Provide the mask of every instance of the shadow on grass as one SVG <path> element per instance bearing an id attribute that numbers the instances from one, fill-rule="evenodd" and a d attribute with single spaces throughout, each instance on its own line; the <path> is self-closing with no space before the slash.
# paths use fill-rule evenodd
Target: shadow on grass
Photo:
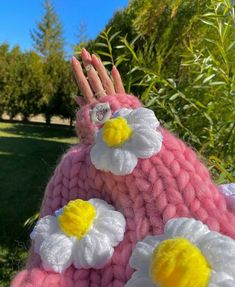
<path id="1" fill-rule="evenodd" d="M 14 135 L 19 135 L 23 137 L 38 137 L 46 139 L 49 138 L 51 139 L 56 138 L 60 139 L 61 138 L 71 137 L 76 136 L 74 127 L 72 127 L 61 125 L 49 125 L 38 123 L 15 123 L 14 125 L 10 123 L 9 127 L 4 127 L 4 132 L 6 132 L 10 133 Z"/>
<path id="2" fill-rule="evenodd" d="M 46 185 L 61 155 L 69 148 L 68 144 L 61 143 L 45 140 L 27 138 L 7 137 L 0 138 L 0 224 L 1 228 L 0 237 L 0 278 L 5 281 L 10 278 L 15 270 L 19 269 L 19 265 L 26 253 L 29 243 L 29 234 L 31 230 L 27 228 L 23 227 L 24 221 L 39 210 L 41 201 L 43 196 Z M 26 128 L 25 134 L 30 133 L 30 129 Z M 0 280 L 0 286 L 9 286 L 9 281 L 7 285 L 2 285 Z M 41 138 L 44 132 L 39 132 Z M 18 134 L 20 127 L 16 127 Z M 66 137 L 65 132 L 62 136 Z"/>

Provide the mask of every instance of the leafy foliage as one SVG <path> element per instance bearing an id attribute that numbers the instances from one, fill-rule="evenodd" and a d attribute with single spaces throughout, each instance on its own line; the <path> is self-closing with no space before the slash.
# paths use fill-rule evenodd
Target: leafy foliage
<path id="1" fill-rule="evenodd" d="M 7 44 L 0 45 L 0 58 L 1 62 L 0 73 L 0 117 L 5 110 L 12 119 L 18 113 L 23 114 L 23 119 L 27 121 L 29 117 L 40 113 L 44 114 L 49 125 L 52 115 L 58 115 L 66 118 L 70 118 L 71 124 L 75 116 L 75 102 L 73 99 L 77 92 L 77 88 L 74 81 L 69 62 L 64 58 L 64 41 L 62 35 L 62 27 L 54 9 L 49 0 L 45 1 L 45 13 L 41 21 L 37 25 L 37 29 L 33 30 L 32 37 L 34 41 L 34 46 L 37 52 L 31 51 L 23 53 L 18 46 L 10 50 Z"/>
<path id="2" fill-rule="evenodd" d="M 201 155 L 211 168 L 218 181 L 222 182 L 235 180 L 234 157 L 235 112 L 234 89 L 234 33 L 235 29 L 234 16 L 234 6 L 230 1 L 224 0 L 198 1 L 194 3 L 190 1 L 160 1 L 148 0 L 142 1 L 132 0 L 127 9 L 132 17 L 132 28 L 137 35 L 130 40 L 128 35 L 124 35 L 109 26 L 96 38 L 94 52 L 98 54 L 108 66 L 115 64 L 122 73 L 125 86 L 127 91 L 139 95 L 145 106 L 153 109 L 163 124 L 172 131 L 176 133 L 199 151 Z"/>

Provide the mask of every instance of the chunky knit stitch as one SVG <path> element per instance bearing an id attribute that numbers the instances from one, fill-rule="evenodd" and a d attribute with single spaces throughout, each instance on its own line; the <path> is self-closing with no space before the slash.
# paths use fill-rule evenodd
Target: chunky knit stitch
<path id="1" fill-rule="evenodd" d="M 94 141 L 94 135 L 99 127 L 90 122 L 89 111 L 97 103 L 93 103 L 84 107 L 78 112 L 76 128 L 80 136 L 81 143 L 71 149 L 63 156 L 47 186 L 40 213 L 41 217 L 51 214 L 71 200 L 78 198 L 87 200 L 91 198 L 100 198 L 113 205 L 116 209 L 124 214 L 127 224 L 124 240 L 116 248 L 110 263 L 100 270 L 89 269 L 85 270 L 77 270 L 71 266 L 63 275 L 44 271 L 41 267 L 40 257 L 32 252 L 25 270 L 20 272 L 12 282 L 12 287 L 45 287 L 49 286 L 68 287 L 123 287 L 133 272 L 128 263 L 131 253 L 137 241 L 142 240 L 148 234 L 161 234 L 165 223 L 171 218 L 184 217 L 192 217 L 199 220 L 208 225 L 211 230 L 218 231 L 235 239 L 235 217 L 228 209 L 224 197 L 217 189 L 211 179 L 207 169 L 199 160 L 193 150 L 185 145 L 182 141 L 166 130 L 161 127 L 161 132 L 163 136 L 163 144 L 160 152 L 148 159 L 140 159 L 132 174 L 124 176 L 116 176 L 110 173 L 99 171 L 91 164 L 90 155 L 90 150 Z M 108 102 L 113 112 L 123 107 L 136 108 L 142 106 L 135 96 L 120 95 L 102 97 L 98 102 Z"/>

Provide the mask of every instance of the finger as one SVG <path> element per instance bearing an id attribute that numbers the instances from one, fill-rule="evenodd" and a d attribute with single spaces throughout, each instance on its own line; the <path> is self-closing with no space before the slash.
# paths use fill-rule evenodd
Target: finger
<path id="1" fill-rule="evenodd" d="M 79 88 L 85 99 L 87 103 L 90 103 L 95 101 L 95 99 L 91 90 L 88 82 L 85 77 L 81 66 L 78 60 L 74 57 L 72 57 L 72 66 L 76 80 L 78 84 Z"/>
<path id="2" fill-rule="evenodd" d="M 81 107 L 86 105 L 86 103 L 83 97 L 79 96 L 75 96 L 77 97 L 74 97 L 74 99 L 77 104 L 77 105 Z"/>
<path id="3" fill-rule="evenodd" d="M 101 81 L 96 71 L 93 66 L 91 61 L 91 57 L 89 53 L 84 49 L 82 51 L 82 56 L 83 64 L 86 70 L 87 70 L 87 74 L 88 80 L 92 89 L 97 97 L 103 96 L 107 94 L 106 93 Z"/>
<path id="4" fill-rule="evenodd" d="M 111 74 L 112 72 L 112 75 L 114 83 L 116 93 L 120 93 L 124 94 L 125 92 L 125 91 L 122 81 L 121 77 L 119 73 L 119 72 L 115 66 L 113 66 L 112 70 Z"/>
<path id="5" fill-rule="evenodd" d="M 92 63 L 94 67 L 98 73 L 99 76 L 103 85 L 104 89 L 105 89 L 107 94 L 110 95 L 114 95 L 115 93 L 114 85 L 113 84 L 103 64 L 100 59 L 99 59 L 93 54 L 91 58 L 92 59 Z"/>
<path id="6" fill-rule="evenodd" d="M 90 65 L 91 59 L 91 57 L 89 52 L 84 48 L 83 47 L 81 53 L 83 65 L 85 68 L 89 63 Z"/>

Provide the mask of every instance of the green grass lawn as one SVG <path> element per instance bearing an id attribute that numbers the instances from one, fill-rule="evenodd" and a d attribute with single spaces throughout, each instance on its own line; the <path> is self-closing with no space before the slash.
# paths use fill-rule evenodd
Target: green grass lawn
<path id="1" fill-rule="evenodd" d="M 10 279 L 16 271 L 23 267 L 29 246 L 29 234 L 31 230 L 29 227 L 24 227 L 24 222 L 30 217 L 38 212 L 46 185 L 61 155 L 68 149 L 71 144 L 75 144 L 79 141 L 76 137 L 74 129 L 68 127 L 54 126 L 47 126 L 38 124 L 4 123 L 0 123 L 0 287 L 9 286 Z"/>

